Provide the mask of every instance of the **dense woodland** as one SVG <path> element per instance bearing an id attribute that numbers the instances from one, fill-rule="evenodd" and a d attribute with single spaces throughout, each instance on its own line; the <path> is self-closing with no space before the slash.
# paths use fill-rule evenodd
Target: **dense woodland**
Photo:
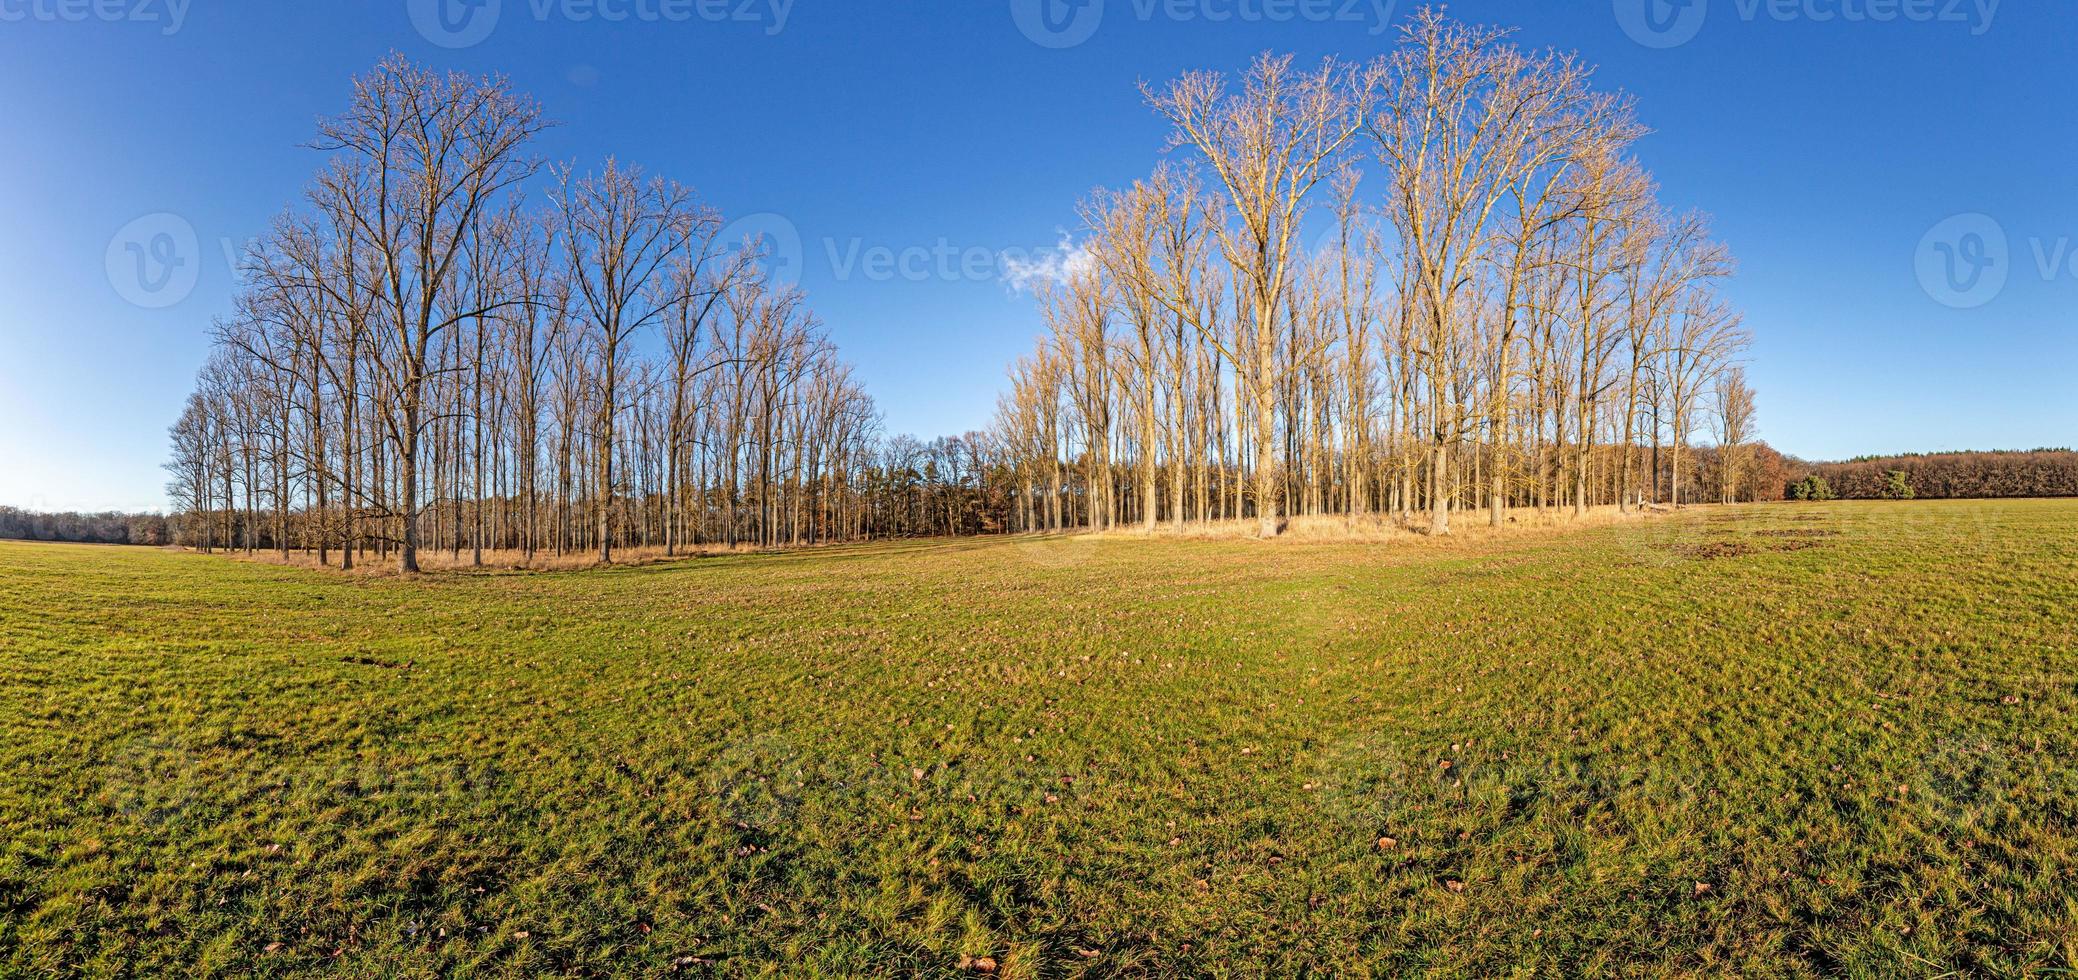
<path id="1" fill-rule="evenodd" d="M 322 122 L 312 145 L 327 158 L 306 192 L 250 251 L 235 312 L 215 325 L 217 344 L 173 433 L 170 491 L 181 541 L 204 547 L 310 549 L 326 562 L 392 558 L 415 570 L 419 550 L 590 553 L 610 562 L 615 548 L 802 544 L 880 536 L 1246 521 L 1272 536 L 1295 514 L 1395 519 L 1446 534 L 1456 510 L 1499 524 L 1510 510 L 1777 498 L 1784 481 L 1761 462 L 1739 318 L 1715 290 L 1733 266 L 1701 216 L 1670 211 L 1629 151 L 1643 130 L 1625 97 L 1595 90 L 1587 67 L 1427 10 L 1415 15 L 1393 53 L 1365 64 L 1264 56 L 1236 77 L 1196 72 L 1143 93 L 1174 133 L 1172 158 L 1126 189 L 1096 191 L 1080 208 L 1084 234 L 1033 291 L 1046 332 L 1017 365 L 989 430 L 932 441 L 891 437 L 799 289 L 776 282 L 755 242 L 722 241 L 723 218 L 681 185 L 608 158 L 596 167 L 542 164 L 528 148 L 547 120 L 501 78 L 432 72 L 394 56 L 357 81 L 347 111 Z"/>
<path id="2" fill-rule="evenodd" d="M 0 505 L 0 539 L 115 544 L 160 545 L 171 542 L 167 518 L 158 514 L 111 512 L 84 513 L 76 512 L 39 512 Z"/>
<path id="3" fill-rule="evenodd" d="M 1833 496 L 1839 499 L 1889 499 L 1901 496 L 1901 488 L 1917 499 L 1946 499 L 2037 497 L 2078 497 L 2078 453 L 2064 448 L 2008 452 L 1968 452 L 1861 458 L 1852 461 L 1800 465 L 1795 473 L 1823 478 Z"/>

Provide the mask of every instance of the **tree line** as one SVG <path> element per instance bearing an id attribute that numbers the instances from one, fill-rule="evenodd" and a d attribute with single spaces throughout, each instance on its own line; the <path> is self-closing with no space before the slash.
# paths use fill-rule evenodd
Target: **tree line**
<path id="1" fill-rule="evenodd" d="M 0 539 L 112 544 L 159 545 L 170 543 L 168 521 L 163 515 L 149 513 L 99 512 L 38 512 L 10 506 L 0 506 Z"/>
<path id="2" fill-rule="evenodd" d="M 1143 91 L 1181 156 L 1126 188 L 1096 191 L 1079 209 L 1084 243 L 1036 292 L 1047 332 L 1013 368 L 993 427 L 1013 466 L 1017 528 L 1156 526 L 1249 519 L 1268 537 L 1293 515 L 1392 516 L 1448 534 L 1454 511 L 1478 511 L 1498 525 L 1513 507 L 1570 508 L 1754 497 L 1755 399 L 1740 363 L 1748 336 L 1718 289 L 1733 264 L 1700 215 L 1669 210 L 1630 150 L 1644 132 L 1627 97 L 1594 89 L 1591 70 L 1569 55 L 1520 49 L 1504 31 L 1468 25 L 1429 8 L 1415 14 L 1392 53 L 1360 65 L 1331 58 L 1309 69 L 1267 54 L 1236 78 L 1200 71 Z M 1691 445 L 1707 433 L 1718 445 L 1718 481 L 1692 490 Z"/>
<path id="3" fill-rule="evenodd" d="M 2078 453 L 2068 449 L 2046 448 L 2026 451 L 1963 452 L 1860 458 L 1844 462 L 1798 463 L 1794 468 L 1800 479 L 1820 479 L 1834 499 L 1967 499 L 2037 497 L 2078 497 Z"/>
<path id="4" fill-rule="evenodd" d="M 1201 71 L 1144 91 L 1183 159 L 1082 203 L 1083 243 L 1035 290 L 1046 333 L 1015 366 L 989 429 L 931 441 L 884 435 L 877 410 L 797 288 L 777 281 L 757 241 L 724 241 L 724 220 L 682 185 L 610 158 L 594 169 L 543 163 L 529 148 L 549 122 L 502 78 L 430 71 L 395 55 L 355 82 L 347 111 L 321 121 L 311 145 L 327 157 L 306 191 L 248 250 L 233 311 L 214 325 L 214 348 L 171 435 L 172 534 L 194 547 L 312 551 L 321 562 L 391 561 L 413 571 L 426 547 L 481 564 L 485 552 L 588 553 L 609 562 L 617 549 L 792 545 L 873 537 L 1243 520 L 1274 536 L 1288 515 L 1390 516 L 1448 534 L 1453 511 L 1586 507 L 1777 496 L 1784 482 L 1761 468 L 1740 320 L 1715 289 L 1732 267 L 1701 215 L 1671 212 L 1629 150 L 1643 132 L 1626 97 L 1593 89 L 1590 70 L 1569 55 L 1521 50 L 1501 31 L 1461 24 L 1432 9 L 1416 14 L 1393 53 L 1366 64 L 1263 56 L 1236 79 Z"/>
<path id="5" fill-rule="evenodd" d="M 886 520 L 867 488 L 878 450 L 879 415 L 797 288 L 776 281 L 757 241 L 722 241 L 723 219 L 683 185 L 610 158 L 593 171 L 542 163 L 528 147 L 547 124 L 538 106 L 499 78 L 434 72 L 395 55 L 355 82 L 348 110 L 321 122 L 313 146 L 329 155 L 298 206 L 285 211 L 248 251 L 234 313 L 215 324 L 216 344 L 172 433 L 169 489 L 182 541 L 203 547 L 305 549 L 350 567 L 371 552 L 415 572 L 422 548 L 441 548 L 481 564 L 485 550 L 591 552 L 610 562 L 616 548 L 821 542 L 877 533 Z"/>

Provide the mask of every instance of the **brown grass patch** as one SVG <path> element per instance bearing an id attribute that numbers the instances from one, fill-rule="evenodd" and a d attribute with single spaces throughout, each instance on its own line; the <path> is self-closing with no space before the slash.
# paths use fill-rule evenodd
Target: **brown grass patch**
<path id="1" fill-rule="evenodd" d="M 595 551 L 568 551 L 558 556 L 554 551 L 539 551 L 530 561 L 523 550 L 485 550 L 479 566 L 472 551 L 466 548 L 458 554 L 444 550 L 420 550 L 418 557 L 422 573 L 464 575 L 501 574 L 581 570 L 601 567 Z M 615 549 L 613 566 L 640 566 L 735 554 L 750 554 L 769 550 L 750 545 L 701 544 L 697 550 L 667 556 L 662 546 Z M 315 569 L 341 571 L 341 556 L 337 550 L 330 553 L 326 564 L 320 565 L 316 553 L 292 549 L 285 557 L 278 551 L 258 551 L 251 554 L 219 549 L 216 553 L 239 561 Z M 356 556 L 353 576 L 385 577 L 402 575 L 396 551 L 385 560 L 372 551 Z"/>
<path id="2" fill-rule="evenodd" d="M 1431 545 L 1478 543 L 1569 532 L 1587 528 L 1638 524 L 1670 516 L 1676 512 L 1664 507 L 1625 511 L 1613 505 L 1591 508 L 1576 517 L 1571 508 L 1515 508 L 1504 511 L 1504 523 L 1495 527 L 1487 509 L 1452 511 L 1449 536 L 1439 539 L 1429 534 L 1426 512 L 1404 516 L 1367 515 L 1353 519 L 1343 515 L 1299 516 L 1287 518 L 1276 543 L 1372 543 L 1385 544 L 1427 542 Z M 1178 538 L 1190 540 L 1260 540 L 1259 525 L 1254 519 L 1189 522 L 1180 530 L 1166 523 L 1151 532 L 1137 525 L 1098 532 L 1099 537 L 1117 539 Z"/>
<path id="3" fill-rule="evenodd" d="M 1809 538 L 1791 538 L 1778 540 L 1770 549 L 1777 552 L 1797 552 L 1828 547 L 1827 543 L 1821 540 Z"/>
<path id="4" fill-rule="evenodd" d="M 1708 542 L 1680 545 L 1670 549 L 1683 557 L 1695 560 L 1713 560 L 1742 557 L 1753 554 L 1756 550 L 1753 546 L 1737 540 L 1713 540 Z"/>
<path id="5" fill-rule="evenodd" d="M 1429 534 L 1425 512 L 1407 516 L 1369 515 L 1353 519 L 1346 516 L 1298 516 L 1285 519 L 1283 533 L 1273 543 L 1343 543 L 1398 544 L 1424 542 L 1433 547 L 1538 537 L 1590 528 L 1639 524 L 1678 513 L 1661 505 L 1627 511 L 1603 505 L 1576 516 L 1570 507 L 1508 509 L 1502 525 L 1494 526 L 1487 509 L 1453 511 L 1449 536 L 1439 539 Z M 520 574 L 600 568 L 594 551 L 537 552 L 531 560 L 520 550 L 486 550 L 479 566 L 469 548 L 457 553 L 444 549 L 419 551 L 419 563 L 423 574 L 458 575 Z M 1180 531 L 1165 522 L 1151 533 L 1137 525 L 1093 533 L 1072 529 L 1063 533 L 1109 539 L 1178 538 L 1188 540 L 1260 540 L 1259 527 L 1254 519 L 1189 522 Z M 840 542 L 789 548 L 763 548 L 753 545 L 701 544 L 697 550 L 667 556 L 662 546 L 615 549 L 613 566 L 639 566 L 732 555 L 812 550 L 858 543 Z M 326 565 L 320 565 L 314 552 L 293 550 L 285 556 L 275 551 L 247 553 L 220 549 L 215 553 L 238 561 L 340 571 L 340 554 L 333 550 Z M 401 575 L 395 551 L 386 560 L 371 552 L 356 558 L 353 576 L 392 577 Z M 1708 520 L 1735 520 L 1735 514 L 1712 514 Z M 1690 505 L 1685 511 L 1719 505 Z"/>

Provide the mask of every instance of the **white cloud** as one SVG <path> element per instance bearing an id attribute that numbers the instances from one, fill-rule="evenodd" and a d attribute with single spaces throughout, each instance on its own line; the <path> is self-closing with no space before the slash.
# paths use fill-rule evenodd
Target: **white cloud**
<path id="1" fill-rule="evenodd" d="M 1074 241 L 1064 230 L 1056 246 L 1027 251 L 1007 250 L 1001 254 L 1002 279 L 1013 292 L 1029 292 L 1046 283 L 1061 283 L 1076 275 L 1086 274 L 1095 267 L 1096 258 L 1086 245 Z"/>

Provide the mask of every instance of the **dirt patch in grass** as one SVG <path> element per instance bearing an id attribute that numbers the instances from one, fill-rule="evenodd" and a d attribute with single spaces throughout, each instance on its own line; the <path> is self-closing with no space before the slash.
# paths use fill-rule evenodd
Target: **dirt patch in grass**
<path id="1" fill-rule="evenodd" d="M 1826 541 L 1807 538 L 1790 538 L 1778 540 L 1774 543 L 1770 550 L 1778 552 L 1798 552 L 1829 547 Z"/>
<path id="2" fill-rule="evenodd" d="M 1703 561 L 1743 557 L 1754 553 L 1756 549 L 1747 543 L 1732 539 L 1714 540 L 1678 545 L 1672 549 L 1676 554 L 1689 559 Z"/>

